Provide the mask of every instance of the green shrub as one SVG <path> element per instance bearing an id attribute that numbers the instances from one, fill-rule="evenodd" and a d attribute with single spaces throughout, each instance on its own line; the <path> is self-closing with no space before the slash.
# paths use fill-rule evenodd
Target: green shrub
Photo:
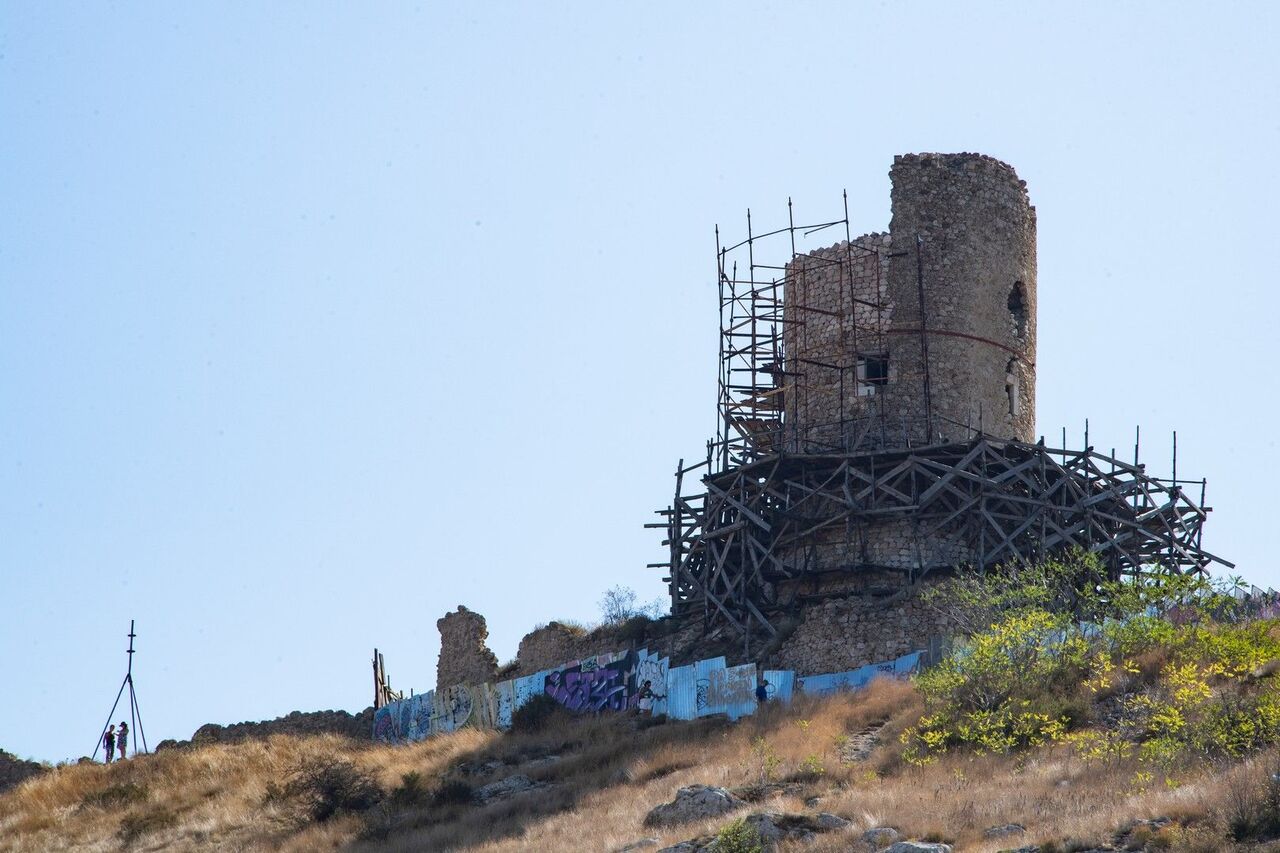
<path id="1" fill-rule="evenodd" d="M 811 754 L 804 759 L 797 770 L 791 777 L 791 781 L 810 783 L 818 781 L 826 774 L 826 768 L 817 754 Z"/>
<path id="2" fill-rule="evenodd" d="M 720 829 L 716 836 L 716 853 L 762 853 L 763 847 L 759 834 L 742 819 L 737 819 Z"/>
<path id="3" fill-rule="evenodd" d="M 436 789 L 432 797 L 432 804 L 436 806 L 463 805 L 471 803 L 474 798 L 474 790 L 471 785 L 461 780 L 451 779 L 444 782 Z"/>
<path id="4" fill-rule="evenodd" d="M 1084 648 L 1070 636 L 1055 646 L 1053 640 L 1067 630 L 1066 619 L 1037 609 L 1008 615 L 988 630 L 974 636 L 969 646 L 918 677 L 917 684 L 925 699 L 926 714 L 900 737 L 907 746 L 904 754 L 908 761 L 924 763 L 952 747 L 963 746 L 980 753 L 1006 753 L 1019 748 L 1044 745 L 1064 737 L 1069 720 L 1054 711 L 1060 694 L 1079 682 L 1086 669 Z"/>
<path id="5" fill-rule="evenodd" d="M 391 793 L 390 799 L 392 804 L 399 807 L 405 807 L 417 805 L 427 801 L 427 792 L 420 773 L 416 771 L 411 771 L 402 775 L 401 782 Z"/>
<path id="6" fill-rule="evenodd" d="M 901 735 L 906 760 L 921 764 L 954 747 L 981 753 L 1003 753 L 1071 738 L 1086 759 L 1116 760 L 1134 756 L 1165 768 L 1194 755 L 1233 756 L 1280 741 L 1280 690 L 1270 678 L 1253 686 L 1251 679 L 1280 657 L 1280 632 L 1274 622 L 1228 623 L 1218 617 L 1232 615 L 1235 605 L 1223 584 L 1193 575 L 1157 575 L 1120 582 L 1106 581 L 1095 557 L 1077 553 L 1058 561 L 987 574 L 971 573 L 925 595 L 934 604 L 948 600 L 973 631 L 967 642 L 916 680 L 926 705 L 923 717 Z M 1105 714 L 1117 731 L 1083 730 L 1093 719 L 1095 702 L 1113 698 Z"/>
<path id="7" fill-rule="evenodd" d="M 553 724 L 562 723 L 568 718 L 568 711 L 553 697 L 546 694 L 538 694 L 515 710 L 512 715 L 511 731 L 526 734 L 544 731 Z"/>
<path id="8" fill-rule="evenodd" d="M 771 746 L 763 736 L 758 736 L 752 743 L 752 753 L 758 768 L 759 784 L 767 784 L 772 782 L 781 761 Z"/>

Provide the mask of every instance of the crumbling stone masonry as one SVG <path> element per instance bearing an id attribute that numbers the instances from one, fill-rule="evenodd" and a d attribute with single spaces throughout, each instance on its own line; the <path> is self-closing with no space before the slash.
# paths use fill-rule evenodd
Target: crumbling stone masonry
<path id="1" fill-rule="evenodd" d="M 900 595 L 888 600 L 870 595 L 855 595 L 844 598 L 835 598 L 800 609 L 800 623 L 767 662 L 772 668 L 793 670 L 801 676 L 851 669 L 928 648 L 935 642 L 949 637 L 955 628 L 944 612 L 926 605 L 919 595 Z"/>
<path id="2" fill-rule="evenodd" d="M 887 449 L 969 438 L 975 430 L 997 437 L 1034 442 L 1036 323 L 1036 216 L 1024 183 L 1006 163 L 978 154 L 918 154 L 896 156 L 892 169 L 892 219 L 889 233 L 875 233 L 797 256 L 787 267 L 784 315 L 796 321 L 785 324 L 784 447 L 792 454 Z M 954 531 L 938 530 L 926 537 L 915 517 L 899 517 L 826 530 L 790 553 L 779 554 L 785 564 L 811 572 L 867 567 L 957 566 L 974 561 L 973 551 Z"/>
<path id="3" fill-rule="evenodd" d="M 848 217 L 801 224 L 789 202 L 785 228 L 757 229 L 748 215 L 745 240 L 717 239 L 721 324 L 717 433 L 705 458 L 682 460 L 663 528 L 667 575 L 673 616 L 702 619 L 709 634 L 724 625 L 743 645 L 782 643 L 778 630 L 804 616 L 800 610 L 825 596 L 894 596 L 928 578 L 1034 560 L 1058 551 L 1081 547 L 1100 555 L 1109 577 L 1140 576 L 1154 566 L 1165 572 L 1200 571 L 1219 558 L 1200 549 L 1200 530 L 1207 511 L 1174 481 L 1148 476 L 1140 464 L 1036 441 L 1036 211 L 1013 167 L 983 154 L 898 155 L 890 168 L 892 212 L 889 230 L 853 238 Z M 806 238 L 838 229 L 846 239 L 820 249 L 803 245 Z M 893 656 L 887 648 L 866 653 L 871 660 Z M 854 648 L 882 642 L 850 636 Z"/>
<path id="4" fill-rule="evenodd" d="M 647 626 L 639 636 L 634 631 L 625 634 L 623 625 L 603 625 L 590 630 L 554 621 L 528 632 L 520 642 L 514 666 L 503 670 L 503 677 L 515 677 L 526 676 L 571 661 L 628 648 L 645 647 L 680 663 L 687 662 L 682 654 L 694 648 L 700 633 L 700 626 L 694 623 L 676 627 L 669 623 L 655 622 Z"/>
<path id="5" fill-rule="evenodd" d="M 517 670 L 511 675 L 524 676 L 564 662 L 578 659 L 610 650 L 602 647 L 602 642 L 593 637 L 584 629 L 555 621 L 529 631 L 520 641 L 517 654 Z"/>
<path id="6" fill-rule="evenodd" d="M 780 378 L 785 402 L 784 448 L 791 453 L 893 447 L 964 438 L 980 424 L 985 435 L 1034 442 L 1036 323 L 1036 217 L 1024 183 L 1006 163 L 978 154 L 917 154 L 896 156 L 892 169 L 892 219 L 889 233 L 875 233 L 799 255 L 788 264 L 784 306 L 786 369 Z"/>
<path id="7" fill-rule="evenodd" d="M 459 605 L 457 611 L 448 613 L 437 621 L 441 642 L 437 671 L 437 689 L 443 689 L 460 684 L 478 684 L 496 681 L 498 666 L 496 657 L 486 644 L 488 634 L 486 622 L 483 616 Z"/>

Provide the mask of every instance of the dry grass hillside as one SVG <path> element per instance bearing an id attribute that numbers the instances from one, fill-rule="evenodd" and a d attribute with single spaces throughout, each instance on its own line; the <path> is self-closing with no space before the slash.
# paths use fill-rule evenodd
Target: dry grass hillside
<path id="1" fill-rule="evenodd" d="M 853 822 L 794 848 L 814 851 L 859 850 L 865 828 L 892 825 L 906 837 L 950 842 L 959 850 L 992 851 L 1036 843 L 1048 852 L 1108 844 L 1141 819 L 1170 819 L 1167 826 L 1137 825 L 1117 849 L 1229 849 L 1225 834 L 1252 791 L 1264 790 L 1274 754 L 1262 751 L 1243 761 L 1203 765 L 1174 784 L 1134 785 L 1135 765 L 1123 759 L 1103 764 L 1082 759 L 1068 744 L 1053 744 L 1014 755 L 949 754 L 924 767 L 903 762 L 900 734 L 920 718 L 921 698 L 909 683 L 879 682 L 859 694 L 796 702 L 732 724 L 721 720 L 660 724 L 625 716 L 554 721 L 535 733 L 460 732 L 407 747 L 377 747 L 334 736 L 290 737 L 168 751 L 119 764 L 66 766 L 29 781 L 0 797 L 0 851 L 88 850 L 355 850 L 608 851 L 648 837 L 664 846 L 719 830 L 734 817 L 761 811 L 803 814 L 832 813 Z M 719 818 L 659 829 L 644 826 L 647 811 L 694 782 L 730 787 L 753 802 Z M 539 787 L 485 804 L 476 801 L 477 790 L 515 774 L 523 775 Z M 1015 839 L 985 840 L 984 830 L 1013 822 L 1027 829 Z"/>
<path id="2" fill-rule="evenodd" d="M 387 747 L 335 735 L 287 735 L 174 749 L 107 767 L 87 764 L 55 768 L 0 795 L 0 851 L 161 850 L 621 851 L 682 845 L 679 853 L 882 850 L 895 837 L 981 852 L 1072 853 L 1089 850 L 1280 850 L 1280 622 L 1197 577 L 1158 577 L 1135 584 L 1094 581 L 1099 568 L 1084 558 L 1019 570 L 1018 576 L 958 576 L 940 600 L 969 627 L 955 652 L 908 682 L 878 681 L 858 693 L 771 705 L 736 723 L 714 717 L 678 723 L 628 713 L 575 718 L 545 695 L 516 710 L 511 733 L 465 730 L 404 747 Z M 651 809 L 675 801 L 652 826 Z"/>

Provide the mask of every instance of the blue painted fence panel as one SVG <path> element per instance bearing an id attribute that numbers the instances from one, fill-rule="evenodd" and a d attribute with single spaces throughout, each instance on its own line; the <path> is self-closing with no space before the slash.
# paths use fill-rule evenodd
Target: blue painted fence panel
<path id="1" fill-rule="evenodd" d="M 923 655 L 923 651 L 919 651 L 900 657 L 894 661 L 894 674 L 899 677 L 915 673 L 919 670 L 921 659 Z"/>
<path id="2" fill-rule="evenodd" d="M 726 657 L 721 657 L 696 661 L 693 665 L 695 678 L 696 692 L 696 716 L 702 716 L 715 712 L 708 710 L 710 703 L 709 693 L 711 681 L 711 673 L 726 668 Z"/>
<path id="3" fill-rule="evenodd" d="M 765 670 L 762 674 L 765 680 L 770 701 L 789 702 L 792 698 L 795 682 L 795 672 L 790 670 Z"/>
<path id="4" fill-rule="evenodd" d="M 666 712 L 670 718 L 685 720 L 692 720 L 698 716 L 696 676 L 694 664 L 685 666 L 669 668 L 667 677 Z"/>
<path id="5" fill-rule="evenodd" d="M 751 663 L 718 671 L 713 674 L 711 694 L 718 713 L 727 713 L 731 720 L 752 715 L 756 709 L 758 702 L 755 693 L 757 682 L 757 665 Z"/>
<path id="6" fill-rule="evenodd" d="M 387 743 L 408 742 L 421 740 L 433 733 L 431 729 L 432 704 L 434 697 L 434 691 L 429 691 L 380 708 L 375 712 L 374 725 L 374 740 Z"/>
<path id="7" fill-rule="evenodd" d="M 531 675 L 515 679 L 513 683 L 513 710 L 520 708 L 534 697 L 545 692 L 545 685 L 546 677 L 553 670 L 544 670 Z"/>
<path id="8" fill-rule="evenodd" d="M 836 673 L 799 678 L 799 690 L 810 695 L 826 695 L 863 688 L 876 676 L 887 676 L 891 677 L 913 671 L 918 665 L 921 653 L 916 652 L 891 661 L 867 665 L 854 670 Z"/>
<path id="9" fill-rule="evenodd" d="M 510 728 L 512 720 L 512 715 L 514 708 L 514 682 L 509 680 L 494 685 L 493 689 L 496 699 L 495 723 L 497 728 L 504 729 Z"/>

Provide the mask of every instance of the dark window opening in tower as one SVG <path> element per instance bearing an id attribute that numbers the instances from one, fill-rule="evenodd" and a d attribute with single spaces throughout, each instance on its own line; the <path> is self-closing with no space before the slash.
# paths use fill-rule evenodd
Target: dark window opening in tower
<path id="1" fill-rule="evenodd" d="M 868 396 L 878 393 L 879 389 L 888 384 L 889 376 L 889 363 L 887 354 L 860 356 L 857 362 L 858 393 L 862 396 Z"/>
<path id="2" fill-rule="evenodd" d="M 1007 306 L 1014 324 L 1015 333 L 1018 338 L 1022 338 L 1026 336 L 1027 322 L 1026 292 L 1024 283 L 1016 280 L 1009 294 Z"/>
<path id="3" fill-rule="evenodd" d="M 1009 408 L 1009 415 L 1016 416 L 1020 414 L 1019 391 L 1019 381 L 1016 360 L 1010 359 L 1006 368 L 1006 391 L 1008 396 Z"/>

